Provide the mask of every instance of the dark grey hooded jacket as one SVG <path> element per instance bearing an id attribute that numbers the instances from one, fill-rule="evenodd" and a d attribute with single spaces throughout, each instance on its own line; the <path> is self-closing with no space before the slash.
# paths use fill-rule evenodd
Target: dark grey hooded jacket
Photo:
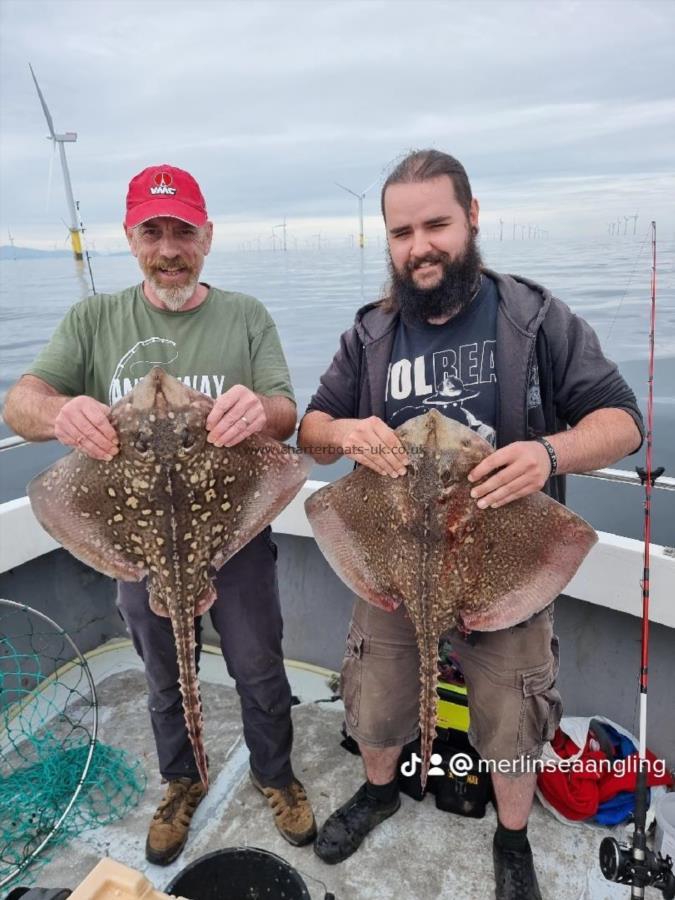
<path id="1" fill-rule="evenodd" d="M 628 412 L 644 436 L 643 421 L 634 395 L 613 362 L 605 358 L 594 330 L 545 288 L 520 276 L 501 275 L 486 269 L 484 273 L 496 282 L 499 295 L 496 347 L 496 363 L 498 383 L 497 446 L 558 432 L 574 426 L 586 415 L 601 408 L 618 408 Z M 383 312 L 378 303 L 371 303 L 358 310 L 353 327 L 341 335 L 339 348 L 305 411 L 321 411 L 335 418 L 364 418 L 374 415 L 384 419 L 386 378 L 399 314 Z M 544 489 L 562 503 L 565 498 L 565 479 L 559 476 L 550 480 Z M 530 392 L 539 389 L 542 404 L 527 402 Z"/>

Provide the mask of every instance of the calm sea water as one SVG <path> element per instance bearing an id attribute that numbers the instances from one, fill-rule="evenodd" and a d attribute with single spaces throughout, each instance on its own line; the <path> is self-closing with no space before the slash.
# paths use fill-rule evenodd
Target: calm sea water
<path id="1" fill-rule="evenodd" d="M 207 259 L 202 279 L 220 287 L 254 294 L 264 302 L 277 323 L 302 411 L 335 351 L 339 334 L 351 325 L 357 307 L 378 296 L 387 277 L 383 247 L 370 246 L 363 252 L 351 248 L 306 250 L 212 253 Z M 519 273 L 544 284 L 595 327 L 606 354 L 616 362 L 646 410 L 649 310 L 650 250 L 648 239 L 636 236 L 597 242 L 513 241 L 486 241 L 481 249 L 487 265 L 499 271 Z M 4 394 L 35 356 L 70 305 L 91 291 L 88 282 L 70 259 L 45 259 L 0 262 L 0 319 L 2 323 L 0 370 L 0 394 Z M 658 311 L 656 338 L 657 367 L 655 381 L 655 462 L 675 474 L 675 255 L 672 242 L 658 245 Z M 641 537 L 641 492 L 635 488 L 590 483 L 589 479 L 570 479 L 570 503 L 597 528 Z M 95 257 L 92 262 L 97 291 L 113 292 L 140 280 L 136 262 L 131 256 Z M 654 541 L 675 545 L 675 494 L 659 491 L 654 502 Z M 8 464 L 18 451 L 2 454 L 2 495 L 22 493 L 24 473 L 19 463 Z M 315 470 L 314 477 L 328 478 L 345 471 L 345 464 Z M 643 462 L 642 454 L 619 463 L 625 469 Z"/>

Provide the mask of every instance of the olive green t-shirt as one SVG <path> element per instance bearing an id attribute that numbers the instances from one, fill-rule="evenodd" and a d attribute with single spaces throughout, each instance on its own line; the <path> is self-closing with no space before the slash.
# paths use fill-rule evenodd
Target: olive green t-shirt
<path id="1" fill-rule="evenodd" d="M 111 406 L 124 395 L 157 364 L 194 389 L 214 398 L 240 383 L 263 396 L 281 395 L 294 400 L 289 373 L 275 324 L 263 304 L 252 296 L 209 288 L 206 299 L 194 310 L 175 312 L 159 309 L 149 302 L 139 285 L 111 295 L 96 295 L 78 303 L 70 309 L 27 373 L 41 378 L 62 394 L 72 396 L 85 394 Z"/>

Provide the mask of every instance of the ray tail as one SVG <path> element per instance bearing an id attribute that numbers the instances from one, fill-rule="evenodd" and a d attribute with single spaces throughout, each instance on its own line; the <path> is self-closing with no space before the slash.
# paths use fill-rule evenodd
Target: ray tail
<path id="1" fill-rule="evenodd" d="M 417 637 L 420 660 L 420 688 L 419 711 L 420 734 L 421 778 L 422 791 L 425 789 L 435 735 L 435 730 L 437 711 L 437 675 L 438 637 L 418 632 Z"/>
<path id="2" fill-rule="evenodd" d="M 194 622 L 182 614 L 171 617 L 177 656 L 180 689 L 187 733 L 194 752 L 195 761 L 200 778 L 206 790 L 208 790 L 208 776 L 207 759 L 203 741 L 203 717 L 199 683 L 196 666 L 196 646 Z"/>

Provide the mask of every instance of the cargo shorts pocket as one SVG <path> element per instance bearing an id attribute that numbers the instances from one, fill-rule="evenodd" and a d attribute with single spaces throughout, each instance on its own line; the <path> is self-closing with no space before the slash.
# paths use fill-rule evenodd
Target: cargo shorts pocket
<path id="1" fill-rule="evenodd" d="M 552 739 L 558 726 L 562 713 L 562 704 L 559 692 L 554 688 L 557 667 L 556 662 L 545 664 L 522 674 L 522 697 L 518 736 L 518 756 L 538 757 L 545 742 Z"/>
<path id="2" fill-rule="evenodd" d="M 352 727 L 358 726 L 363 674 L 362 670 L 363 666 L 362 660 L 365 640 L 365 636 L 356 624 L 352 623 L 347 637 L 340 678 L 340 692 L 344 705 L 346 722 Z"/>

